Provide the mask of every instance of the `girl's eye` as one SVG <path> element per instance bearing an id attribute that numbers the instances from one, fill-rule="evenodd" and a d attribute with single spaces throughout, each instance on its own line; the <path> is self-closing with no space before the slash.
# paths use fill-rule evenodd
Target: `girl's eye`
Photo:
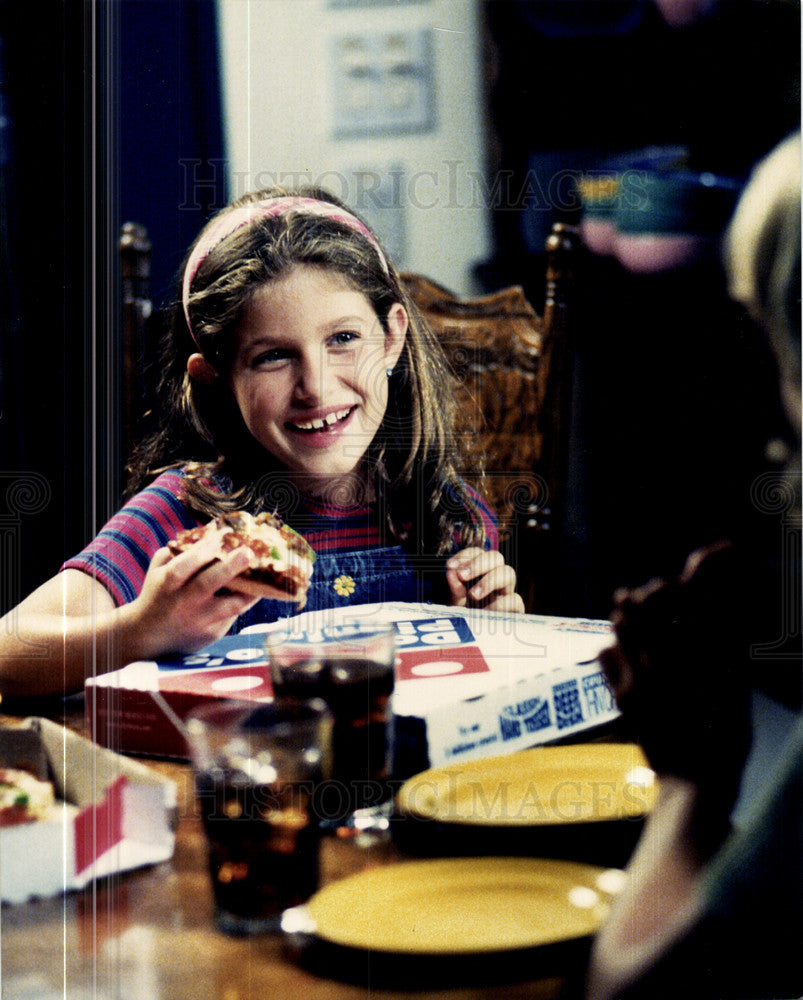
<path id="1" fill-rule="evenodd" d="M 258 353 L 252 358 L 250 363 L 251 367 L 257 367 L 274 364 L 287 360 L 290 356 L 290 351 L 284 348 L 275 348 Z"/>
<path id="2" fill-rule="evenodd" d="M 348 345 L 359 338 L 359 334 L 354 331 L 345 331 L 345 330 L 334 334 L 329 341 L 330 345 L 336 347 Z"/>

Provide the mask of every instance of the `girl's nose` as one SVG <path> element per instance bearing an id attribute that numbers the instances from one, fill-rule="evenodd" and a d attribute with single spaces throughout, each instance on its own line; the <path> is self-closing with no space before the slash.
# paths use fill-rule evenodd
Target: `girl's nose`
<path id="1" fill-rule="evenodd" d="M 295 394 L 297 398 L 305 402 L 314 404 L 320 402 L 322 398 L 326 374 L 324 370 L 327 361 L 326 356 L 319 356 L 305 355 L 300 358 L 297 370 L 297 376 L 295 386 Z"/>

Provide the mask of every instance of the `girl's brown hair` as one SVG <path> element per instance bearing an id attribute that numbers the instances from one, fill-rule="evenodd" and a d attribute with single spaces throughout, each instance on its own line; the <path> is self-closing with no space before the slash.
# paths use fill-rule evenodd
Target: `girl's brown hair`
<path id="1" fill-rule="evenodd" d="M 188 305 L 191 333 L 180 301 L 169 306 L 159 389 L 161 418 L 159 426 L 134 453 L 129 470 L 128 493 L 132 495 L 166 467 L 186 466 L 186 501 L 197 513 L 211 517 L 232 509 L 276 509 L 287 518 L 294 505 L 292 486 L 283 469 L 248 433 L 227 383 L 239 324 L 253 292 L 300 264 L 319 267 L 337 274 L 369 300 L 386 332 L 390 306 L 399 301 L 408 313 L 409 323 L 402 353 L 390 377 L 386 415 L 364 459 L 375 475 L 377 495 L 390 535 L 423 555 L 448 551 L 457 539 L 460 545 L 483 544 L 483 522 L 457 471 L 461 463 L 453 430 L 454 412 L 453 376 L 441 346 L 407 294 L 395 270 L 363 234 L 338 220 L 296 210 L 258 220 L 237 230 L 208 251 L 192 281 Z M 244 196 L 223 211 L 272 197 L 299 196 L 331 203 L 353 214 L 338 198 L 316 187 L 294 191 L 272 188 Z M 220 377 L 207 386 L 190 379 L 186 371 L 187 358 L 199 349 Z M 177 282 L 180 289 L 186 258 Z"/>

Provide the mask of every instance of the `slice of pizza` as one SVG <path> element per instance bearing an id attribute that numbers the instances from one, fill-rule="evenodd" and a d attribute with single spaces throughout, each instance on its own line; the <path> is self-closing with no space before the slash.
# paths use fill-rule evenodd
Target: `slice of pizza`
<path id="1" fill-rule="evenodd" d="M 228 588 L 256 596 L 294 602 L 303 607 L 314 566 L 315 553 L 303 537 L 288 526 L 276 514 L 262 513 L 255 516 L 243 511 L 221 515 L 207 524 L 180 532 L 175 539 L 168 542 L 168 548 L 176 556 L 209 535 L 215 535 L 221 555 L 239 547 L 248 547 L 252 557 L 252 566 L 230 583 Z"/>
<path id="2" fill-rule="evenodd" d="M 12 768 L 0 768 L 0 828 L 27 823 L 46 818 L 54 806 L 55 798 L 52 782 L 39 780 L 26 770 Z"/>

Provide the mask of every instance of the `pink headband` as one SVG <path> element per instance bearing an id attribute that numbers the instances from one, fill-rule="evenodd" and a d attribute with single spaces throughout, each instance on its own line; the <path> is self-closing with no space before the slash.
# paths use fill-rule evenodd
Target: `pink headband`
<path id="1" fill-rule="evenodd" d="M 245 204 L 224 214 L 210 226 L 197 242 L 187 262 L 183 277 L 182 302 L 186 322 L 193 339 L 197 341 L 189 320 L 189 300 L 191 284 L 205 258 L 214 247 L 236 231 L 257 221 L 296 210 L 301 213 L 330 219 L 343 224 L 362 235 L 373 247 L 379 258 L 384 271 L 388 274 L 388 266 L 385 256 L 373 234 L 359 219 L 346 210 L 334 204 L 312 198 L 295 196 L 282 196 Z"/>

